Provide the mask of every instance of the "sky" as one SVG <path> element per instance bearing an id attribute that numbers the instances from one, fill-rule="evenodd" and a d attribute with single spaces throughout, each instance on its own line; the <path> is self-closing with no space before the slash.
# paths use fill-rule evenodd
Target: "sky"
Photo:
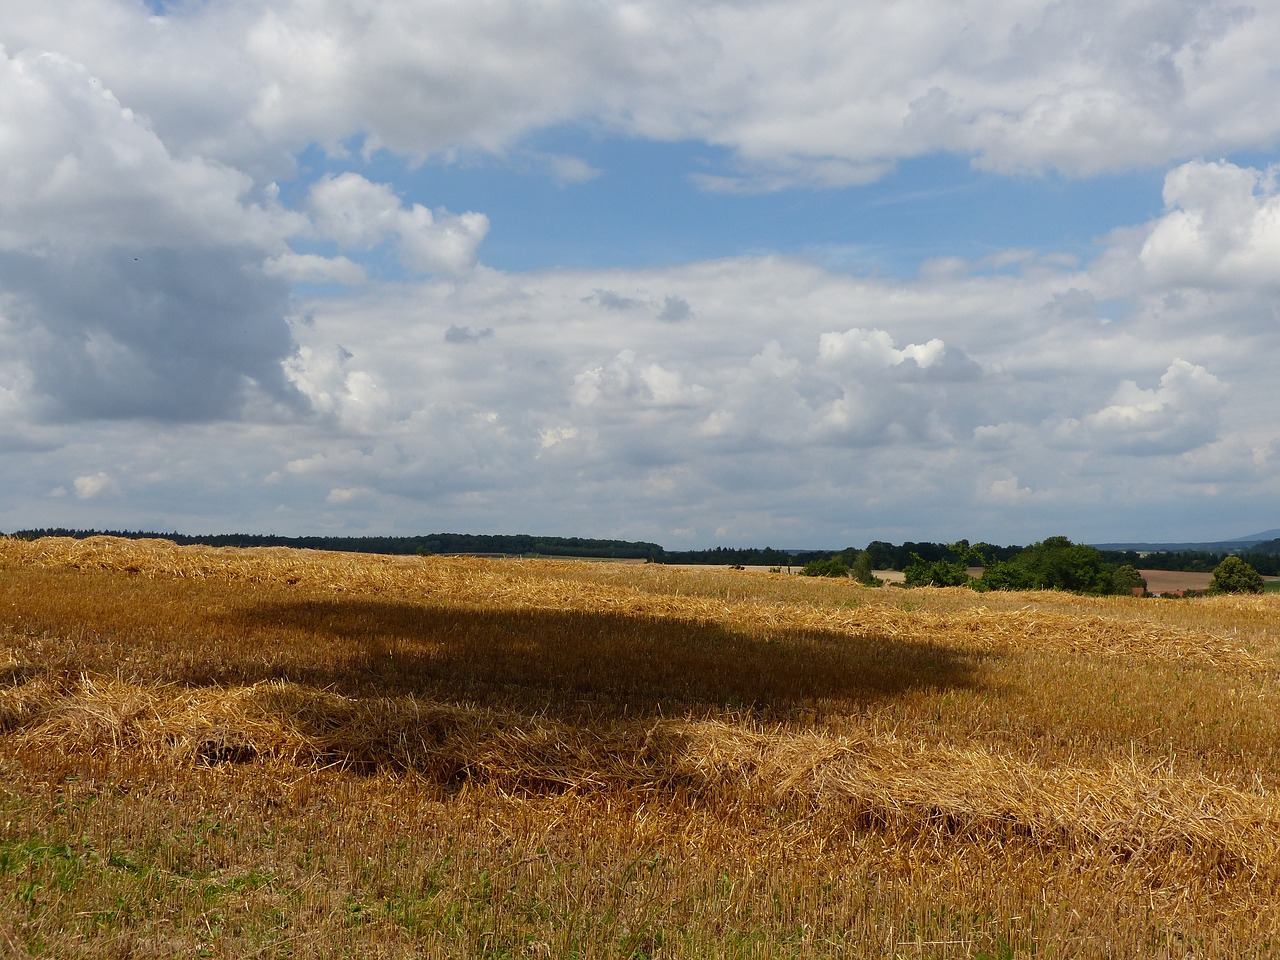
<path id="1" fill-rule="evenodd" d="M 1280 350 L 1280 65 L 1280 4 L 1167 0 L 0 0 L 0 530 L 47 527 L 296 535 L 514 533 L 647 540 L 675 549 L 733 545 L 840 548 L 879 539 L 1027 543 L 1062 534 L 1081 542 L 1222 540 L 1280 526 L 1280 436 L 1273 397 Z"/>

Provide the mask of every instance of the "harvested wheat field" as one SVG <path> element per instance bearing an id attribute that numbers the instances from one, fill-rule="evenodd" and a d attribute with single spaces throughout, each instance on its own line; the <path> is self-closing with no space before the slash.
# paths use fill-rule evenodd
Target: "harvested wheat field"
<path id="1" fill-rule="evenodd" d="M 1262 957 L 1280 954 L 1280 737 L 1277 727 L 1280 596 L 1170 600 L 879 588 L 777 575 L 590 563 L 375 557 L 279 550 L 223 550 L 101 538 L 0 542 L 0 955 L 16 957 L 581 957 L 585 958 L 960 957 Z"/>

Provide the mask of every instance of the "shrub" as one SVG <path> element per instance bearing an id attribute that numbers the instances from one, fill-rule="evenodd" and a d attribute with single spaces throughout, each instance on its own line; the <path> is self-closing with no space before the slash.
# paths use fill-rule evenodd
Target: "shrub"
<path id="1" fill-rule="evenodd" d="M 1100 552 L 1093 547 L 1072 543 L 1066 536 L 1055 536 L 1030 546 L 1010 560 L 989 564 L 976 584 L 979 589 L 998 590 L 1061 590 L 1081 593 L 1106 594 L 1114 591 L 1113 567 L 1105 563 Z"/>
<path id="2" fill-rule="evenodd" d="M 849 577 L 850 569 L 842 560 L 835 558 L 830 558 L 811 561 L 805 564 L 800 573 L 805 576 L 844 577 Z"/>
<path id="3" fill-rule="evenodd" d="M 915 587 L 924 586 L 965 586 L 970 584 L 972 580 L 964 563 L 939 560 L 930 562 L 925 561 L 917 554 L 913 554 L 913 562 L 904 569 L 904 581 L 907 586 Z"/>
<path id="4" fill-rule="evenodd" d="M 981 591 L 992 590 L 1009 590 L 1013 591 L 1034 589 L 1035 585 L 1030 572 L 1023 566 L 1013 561 L 996 561 L 985 566 L 982 574 L 974 583 L 975 588 Z"/>
<path id="5" fill-rule="evenodd" d="M 874 575 L 872 566 L 871 555 L 865 550 L 858 553 L 854 561 L 851 574 L 859 583 L 865 586 L 882 586 L 884 581 Z"/>

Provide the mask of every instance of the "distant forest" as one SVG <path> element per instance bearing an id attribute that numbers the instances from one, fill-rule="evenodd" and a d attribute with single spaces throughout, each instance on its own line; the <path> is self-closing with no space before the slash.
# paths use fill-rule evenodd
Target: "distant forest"
<path id="1" fill-rule="evenodd" d="M 1127 563 L 1143 569 L 1200 572 L 1212 572 L 1227 555 L 1239 556 L 1263 576 L 1280 576 L 1280 539 L 1249 544 L 1247 548 L 1235 550 L 1186 550 L 1147 552 L 1139 553 L 1132 551 L 1102 551 L 1103 556 L 1109 563 Z"/>
<path id="2" fill-rule="evenodd" d="M 49 528 L 17 531 L 12 536 L 25 539 L 59 536 L 81 539 L 98 535 L 135 539 L 157 538 L 169 540 L 181 545 L 198 544 L 219 547 L 282 547 L 393 555 L 438 555 L 467 554 L 596 558 L 603 559 L 638 559 L 661 562 L 663 547 L 654 543 L 575 538 L 541 537 L 526 535 L 477 535 L 445 533 L 404 537 L 336 537 L 332 536 L 292 537 L 246 534 L 227 534 L 202 536 L 136 531 L 95 531 Z"/>
<path id="3" fill-rule="evenodd" d="M 104 531 L 47 528 L 15 531 L 17 538 L 114 536 L 131 539 L 160 538 L 184 545 L 197 544 L 222 547 L 253 547 L 276 546 L 390 555 L 481 555 L 642 560 L 655 563 L 795 567 L 818 560 L 839 559 L 850 565 L 863 550 L 852 546 L 840 551 L 717 547 L 703 550 L 673 551 L 649 542 L 521 535 L 480 535 L 445 533 L 402 537 L 287 537 L 247 534 L 192 536 L 174 532 Z M 1104 561 L 1147 569 L 1210 572 L 1229 554 L 1239 555 L 1262 575 L 1280 576 L 1280 539 L 1251 544 L 1244 551 L 1190 550 L 1147 552 L 1101 550 Z M 975 552 L 989 562 L 1010 560 L 1026 548 L 978 543 L 971 548 L 966 540 L 957 545 L 910 541 L 899 545 L 875 540 L 864 548 L 874 569 L 902 571 L 917 558 L 926 562 L 953 562 L 961 557 L 955 547 Z"/>

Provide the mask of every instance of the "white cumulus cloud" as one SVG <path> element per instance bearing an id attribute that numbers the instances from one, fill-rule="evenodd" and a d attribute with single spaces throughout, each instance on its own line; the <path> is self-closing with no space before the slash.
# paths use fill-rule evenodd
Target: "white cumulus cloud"
<path id="1" fill-rule="evenodd" d="M 1227 394 L 1227 385 L 1203 367 L 1177 358 L 1170 366 L 1154 389 L 1142 389 L 1135 381 L 1125 381 L 1116 390 L 1107 406 L 1078 420 L 1068 420 L 1061 429 L 1061 437 L 1099 449 L 1142 454 L 1182 453 L 1216 440 L 1221 406 Z"/>
<path id="2" fill-rule="evenodd" d="M 49 244 L 101 245 L 109 242 L 135 249 L 157 246 L 186 247 L 238 244 L 279 247 L 285 234 L 303 222 L 266 198 L 252 199 L 253 179 L 239 170 L 199 156 L 175 156 L 140 113 L 118 99 L 114 92 L 85 66 L 59 53 L 26 51 L 9 56 L 0 47 L 0 249 L 20 250 L 43 249 Z"/>
<path id="3" fill-rule="evenodd" d="M 853 329 L 840 333 L 832 332 L 824 333 L 819 340 L 819 358 L 824 363 L 886 368 L 897 367 L 909 361 L 920 369 L 926 369 L 939 362 L 946 352 L 946 345 L 941 339 L 934 338 L 923 344 L 908 344 L 900 349 L 896 347 L 890 334 L 882 330 Z"/>
<path id="4" fill-rule="evenodd" d="M 73 487 L 77 499 L 90 500 L 116 491 L 116 485 L 113 479 L 103 471 L 94 474 L 75 477 Z"/>
<path id="5" fill-rule="evenodd" d="M 1170 211 L 1153 225 L 1140 251 L 1140 261 L 1156 282 L 1170 286 L 1195 286 L 1227 287 L 1240 284 L 1274 289 L 1280 280 L 1280 200 L 1274 172 L 1245 168 L 1226 162 L 1195 161 L 1181 165 L 1166 176 L 1163 199 Z"/>
<path id="6" fill-rule="evenodd" d="M 177 5 L 161 18 L 126 0 L 46 0 L 6 10 L 6 42 L 15 50 L 56 50 L 85 65 L 154 123 L 161 136 L 180 149 L 261 173 L 286 167 L 289 153 L 313 142 L 339 153 L 353 143 L 421 158 L 472 150 L 504 153 L 533 131 L 580 120 L 633 137 L 699 140 L 729 149 L 732 161 L 721 169 L 689 171 L 713 189 L 769 189 L 795 185 L 850 185 L 881 177 L 903 158 L 952 150 L 994 170 L 1092 174 L 1271 144 L 1280 130 L 1273 104 L 1280 84 L 1269 63 L 1280 33 L 1280 11 L 1269 5 L 1086 0 L 1068 4 L 1039 0 L 900 0 L 876 5 L 826 0 L 761 0 L 748 4 L 638 0 L 625 4 L 452 3 L 445 0 L 388 0 L 372 5 L 349 0 L 268 0 L 259 4 Z M 590 178 L 595 168 L 568 155 L 548 153 L 548 170 L 563 183 Z"/>
<path id="7" fill-rule="evenodd" d="M 407 268 L 424 273 L 459 273 L 474 265 L 478 246 L 488 231 L 489 221 L 484 214 L 469 212 L 457 215 L 440 210 L 433 212 L 417 202 L 405 207 L 389 186 L 373 183 L 356 173 L 349 172 L 321 179 L 311 188 L 308 203 L 318 233 L 349 250 L 369 250 L 388 240 L 396 242 L 400 260 Z"/>

